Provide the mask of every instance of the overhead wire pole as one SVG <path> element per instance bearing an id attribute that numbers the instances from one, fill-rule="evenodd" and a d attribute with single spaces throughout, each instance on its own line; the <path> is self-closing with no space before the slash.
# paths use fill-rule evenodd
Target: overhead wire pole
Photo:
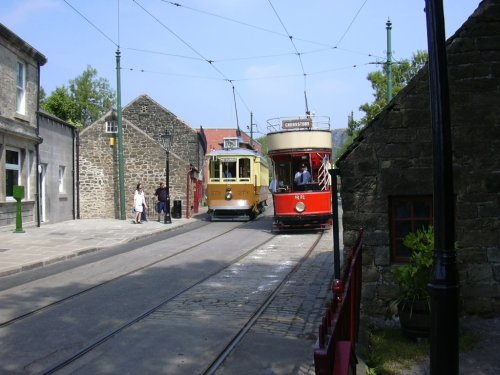
<path id="1" fill-rule="evenodd" d="M 387 103 L 389 103 L 392 99 L 392 58 L 391 36 L 392 24 L 390 20 L 389 18 L 386 24 L 387 36 L 387 60 L 386 64 L 387 80 Z"/>
<path id="2" fill-rule="evenodd" d="M 117 108 L 118 153 L 119 190 L 119 195 L 120 211 L 119 216 L 121 220 L 126 220 L 126 206 L 124 182 L 124 162 L 123 139 L 122 113 L 121 102 L 121 82 L 120 69 L 121 71 L 120 62 L 120 17 L 119 0 L 117 9 L 118 11 L 118 44 L 114 41 L 72 5 L 67 0 L 63 0 L 65 3 L 83 18 L 95 29 L 117 47 L 116 56 L 117 84 L 117 96 L 116 100 Z"/>
<path id="3" fill-rule="evenodd" d="M 455 213 L 453 181 L 452 147 L 446 49 L 443 4 L 441 0 L 425 0 L 429 62 L 430 105 L 432 124 L 433 162 L 433 196 L 434 226 L 435 230 L 434 239 L 434 261 L 432 275 L 429 285 L 431 313 L 430 362 L 430 371 L 432 375 L 444 374 L 451 375 L 459 373 L 458 339 L 459 323 L 458 311 L 459 299 L 459 279 L 456 261 L 455 240 Z"/>

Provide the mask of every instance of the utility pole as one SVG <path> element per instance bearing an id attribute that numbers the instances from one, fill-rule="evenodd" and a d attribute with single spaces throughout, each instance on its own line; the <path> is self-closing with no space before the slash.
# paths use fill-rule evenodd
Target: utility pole
<path id="1" fill-rule="evenodd" d="M 386 63 L 387 81 L 387 105 L 392 99 L 392 90 L 393 92 L 392 85 L 392 57 L 391 36 L 392 24 L 390 20 L 389 18 L 386 24 L 387 36 L 387 59 Z"/>
<path id="2" fill-rule="evenodd" d="M 253 112 L 250 112 L 250 146 L 253 148 L 253 117 Z"/>
<path id="3" fill-rule="evenodd" d="M 119 173 L 119 185 L 120 207 L 120 217 L 121 221 L 126 219 L 126 206 L 124 182 L 124 156 L 123 133 L 122 119 L 121 96 L 121 80 L 120 69 L 121 71 L 120 62 L 120 51 L 118 46 L 116 53 L 117 86 L 117 101 L 118 143 L 118 151 Z"/>

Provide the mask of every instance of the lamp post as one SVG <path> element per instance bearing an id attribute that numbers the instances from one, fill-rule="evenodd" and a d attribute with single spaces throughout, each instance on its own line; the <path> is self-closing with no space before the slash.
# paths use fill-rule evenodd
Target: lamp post
<path id="1" fill-rule="evenodd" d="M 166 152 L 166 183 L 167 195 L 166 210 L 164 220 L 164 224 L 171 224 L 170 201 L 170 197 L 169 190 L 170 192 L 169 177 L 169 153 L 172 145 L 173 135 L 171 131 L 167 127 L 165 133 L 160 135 L 160 142 L 162 146 Z"/>

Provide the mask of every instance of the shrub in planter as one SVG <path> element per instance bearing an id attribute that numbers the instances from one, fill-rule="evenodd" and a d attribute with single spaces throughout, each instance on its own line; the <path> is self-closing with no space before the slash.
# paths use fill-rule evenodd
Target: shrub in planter
<path id="1" fill-rule="evenodd" d="M 433 227 L 427 227 L 408 234 L 405 238 L 404 245 L 412 251 L 409 264 L 398 266 L 393 270 L 394 280 L 398 287 L 398 293 L 396 297 L 390 304 L 389 308 L 392 313 L 398 313 L 403 331 L 407 336 L 414 337 L 428 337 L 430 325 L 430 299 L 428 285 L 431 276 L 433 261 L 434 239 L 434 232 Z"/>

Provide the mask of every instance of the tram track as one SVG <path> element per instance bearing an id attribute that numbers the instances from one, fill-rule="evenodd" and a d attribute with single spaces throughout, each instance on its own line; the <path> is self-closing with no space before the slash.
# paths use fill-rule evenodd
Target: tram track
<path id="1" fill-rule="evenodd" d="M 78 297 L 97 289 L 110 284 L 131 275 L 149 268 L 160 263 L 185 253 L 203 244 L 209 243 L 215 239 L 223 236 L 239 228 L 245 224 L 242 224 L 199 242 L 154 261 L 133 269 L 117 276 L 104 281 L 52 302 L 15 317 L 2 322 L 0 322 L 0 329 L 27 318 L 68 301 L 70 301 Z"/>
<path id="2" fill-rule="evenodd" d="M 106 352 L 115 345 L 117 341 L 109 339 L 117 338 L 118 342 L 127 337 L 139 327 L 149 324 L 163 314 L 167 314 L 168 319 L 183 319 L 185 315 L 195 312 L 203 311 L 204 305 L 204 301 L 198 304 L 196 298 L 191 309 L 184 313 L 179 308 L 174 306 L 179 306 L 176 300 L 180 300 L 193 297 L 185 297 L 193 294 L 200 295 L 204 295 L 197 290 L 201 288 L 206 288 L 206 284 L 214 283 L 214 279 L 222 273 L 230 273 L 229 269 L 240 263 L 249 263 L 248 259 L 259 258 L 259 254 L 263 248 L 272 247 L 271 243 L 280 236 L 268 232 L 263 235 L 263 232 L 258 229 L 256 225 L 252 227 L 253 224 L 243 223 L 229 229 L 222 230 L 209 238 L 203 237 L 203 240 L 177 250 L 151 262 L 146 263 L 122 273 L 101 283 L 96 284 L 72 294 L 20 315 L 1 323 L 0 328 L 6 329 L 10 330 L 3 332 L 4 337 L 10 337 L 8 341 L 14 340 L 13 332 L 22 332 L 21 337 L 25 336 L 27 331 L 32 324 L 30 318 L 34 318 L 33 322 L 36 325 L 56 325 L 59 331 L 71 336 L 75 334 L 80 335 L 76 330 L 76 325 L 68 326 L 65 322 L 61 327 L 57 322 L 69 319 L 79 319 L 71 311 L 77 306 L 92 306 L 87 304 L 90 303 L 94 304 L 95 297 L 95 293 L 90 294 L 89 292 L 98 290 L 103 287 L 108 286 L 103 292 L 99 292 L 98 295 L 105 296 L 109 296 L 114 304 L 121 302 L 115 299 L 122 293 L 118 292 L 115 297 L 113 291 L 117 287 L 110 284 L 116 283 L 122 287 L 127 285 L 126 289 L 144 284 L 145 277 L 151 280 L 154 280 L 159 271 L 165 276 L 165 270 L 169 270 L 167 274 L 174 272 L 182 263 L 175 261 L 172 265 L 172 259 L 181 258 L 183 262 L 190 259 L 198 259 L 199 255 L 195 255 L 197 247 L 203 245 L 203 252 L 198 254 L 207 254 L 207 250 L 211 249 L 215 250 L 222 242 L 232 238 L 232 241 L 237 238 L 250 238 L 257 239 L 253 234 L 247 235 L 256 229 L 259 234 L 259 242 L 251 244 L 251 241 L 244 240 L 239 244 L 232 242 L 240 246 L 241 251 L 234 257 L 228 256 L 222 260 L 222 258 L 215 263 L 216 267 L 210 266 L 207 270 L 208 273 L 199 273 L 197 277 L 188 276 L 189 282 L 181 286 L 181 283 L 161 293 L 156 293 L 156 297 L 152 298 L 150 297 L 146 298 L 138 304 L 134 302 L 135 307 L 126 314 L 120 313 L 115 317 L 113 311 L 118 312 L 116 309 L 110 309 L 107 307 L 91 308 L 89 317 L 98 312 L 107 312 L 102 318 L 78 320 L 78 325 L 89 323 L 94 325 L 89 333 L 85 333 L 80 340 L 72 339 L 68 341 L 63 338 L 56 340 L 50 344 L 50 348 L 44 348 L 43 339 L 38 346 L 42 351 L 36 350 L 25 359 L 14 359 L 14 363 L 21 364 L 27 373 L 47 374 L 58 373 L 71 373 L 82 364 L 88 365 L 88 361 L 100 357 L 99 353 Z M 287 270 L 288 274 L 279 279 L 282 281 L 277 286 L 273 284 L 273 290 L 259 306 L 249 304 L 255 311 L 246 321 L 237 327 L 231 326 L 231 334 L 224 338 L 223 347 L 216 346 L 220 352 L 215 353 L 209 358 L 216 358 L 212 360 L 203 361 L 202 364 L 206 368 L 195 371 L 198 373 L 210 373 L 220 365 L 231 351 L 245 335 L 259 317 L 266 309 L 281 288 L 291 276 L 304 260 L 300 260 L 292 270 Z M 230 282 L 223 289 L 228 291 L 234 294 L 233 283 L 226 279 L 218 282 L 221 285 L 226 282 Z M 126 296 L 131 302 L 136 301 L 134 295 L 138 295 L 143 292 L 140 288 L 138 291 Z M 317 237 L 307 253 L 303 258 L 307 258 L 320 237 Z M 201 264 L 212 261 L 209 259 L 220 259 L 213 256 L 203 259 Z M 148 280 L 145 291 L 153 285 Z M 286 258 L 287 250 L 281 249 L 282 253 Z M 305 245 L 300 254 L 302 254 L 306 251 L 307 247 Z M 40 313 L 47 312 L 41 315 L 41 319 L 36 318 Z M 226 297 L 215 297 L 213 298 L 222 300 Z M 101 331 L 96 328 L 98 325 L 103 327 Z M 111 325 L 105 321 L 116 321 Z M 162 260 L 168 262 L 168 264 L 161 264 Z M 15 353 L 14 349 L 9 349 L 10 353 Z M 18 327 L 16 323 L 24 323 Z M 148 358 L 149 353 L 147 355 L 140 358 Z M 244 229 L 237 234 L 238 229 Z M 191 256 L 190 250 L 195 251 Z M 56 309 L 58 306 L 63 306 L 62 308 Z M 91 374 L 97 372 L 90 370 Z M 167 343 L 167 347 L 173 346 Z M 15 346 L 9 346 L 9 348 L 15 348 Z M 89 297 L 84 298 L 85 295 L 89 295 Z M 212 314 L 215 310 L 208 312 Z M 130 355 L 137 355 L 135 352 Z M 247 294 L 251 296 L 253 292 Z M 215 312 L 216 317 L 219 312 Z M 14 330 L 9 329 L 14 326 Z M 237 328 L 237 333 L 233 331 Z M 162 294 L 165 298 L 161 299 Z M 118 284 L 120 280 L 124 281 Z M 71 300 L 75 301 L 70 304 Z M 144 337 L 148 337 L 147 333 Z M 17 358 L 9 356 L 11 358 Z"/>
<path id="3" fill-rule="evenodd" d="M 71 373 L 72 371 L 70 366 L 100 346 L 111 340 L 140 322 L 147 319 L 173 301 L 178 298 L 188 293 L 198 286 L 209 281 L 215 276 L 237 264 L 257 252 L 278 236 L 274 235 L 250 249 L 236 258 L 229 264 L 224 267 L 213 272 L 182 290 L 140 315 L 122 325 L 113 331 L 108 333 L 54 366 L 41 373 L 44 375 L 59 373 Z M 224 347 L 202 371 L 197 371 L 197 373 L 206 375 L 211 374 L 215 374 L 217 370 L 224 362 L 237 345 L 239 344 L 280 292 L 283 287 L 297 271 L 309 257 L 322 237 L 323 233 L 320 233 L 306 252 L 281 280 L 248 318 L 235 335 L 231 337 Z"/>
<path id="4" fill-rule="evenodd" d="M 107 334 L 95 342 L 89 345 L 62 362 L 43 372 L 43 375 L 48 375 L 53 374 L 67 366 L 107 341 L 111 338 L 140 321 L 146 318 L 166 304 L 200 284 L 208 280 L 215 275 L 221 272 L 223 270 L 219 269 L 203 278 L 174 295 L 158 304 L 158 305 L 152 308 L 116 329 L 114 331 Z M 234 261 L 223 269 L 228 268 L 235 263 L 246 257 L 254 251 L 273 239 L 276 236 L 273 236 L 262 243 L 261 243 L 234 259 Z"/>
<path id="5" fill-rule="evenodd" d="M 320 234 L 306 253 L 293 268 L 283 279 L 275 289 L 265 300 L 262 304 L 238 333 L 238 334 L 234 336 L 225 348 L 202 373 L 204 375 L 214 375 L 238 344 L 242 341 L 245 336 L 274 300 L 283 287 L 304 263 L 309 257 L 312 252 L 320 241 L 324 233 L 323 231 Z"/>

